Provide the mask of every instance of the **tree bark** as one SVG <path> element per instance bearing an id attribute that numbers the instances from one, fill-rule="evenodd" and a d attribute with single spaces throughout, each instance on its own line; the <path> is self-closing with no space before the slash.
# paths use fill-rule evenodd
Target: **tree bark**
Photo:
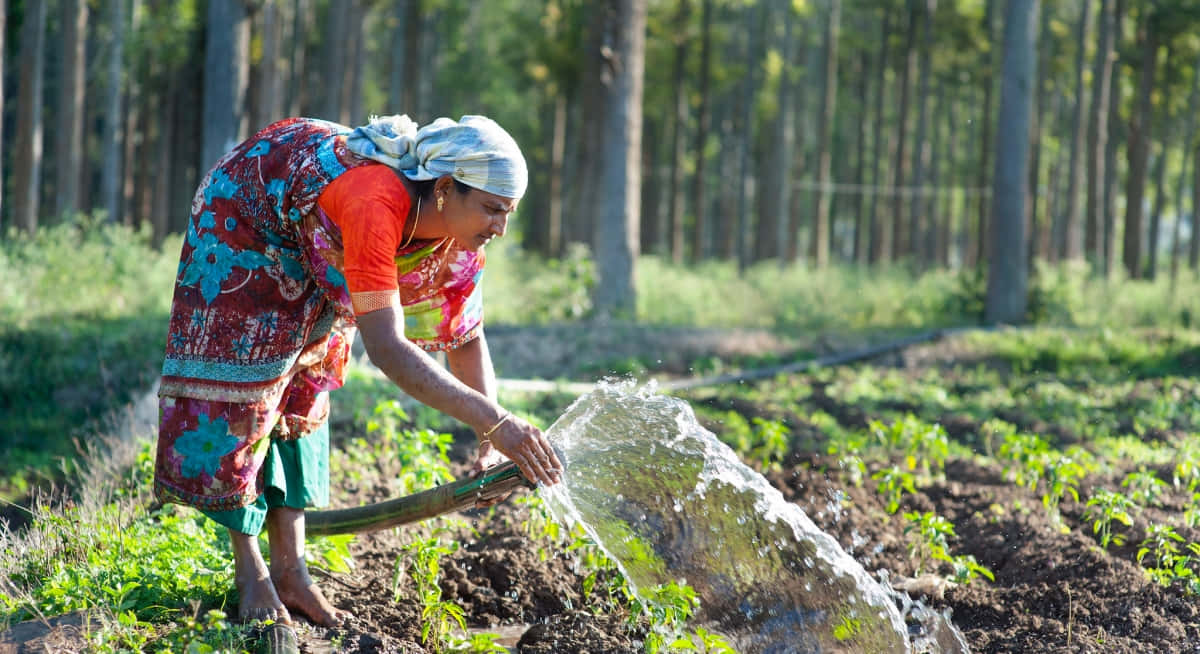
<path id="1" fill-rule="evenodd" d="M 975 266 L 984 266 L 990 251 L 988 234 L 989 230 L 989 214 L 992 204 L 981 190 L 988 186 L 991 173 L 991 151 L 993 131 L 992 104 L 994 82 L 993 70 L 995 63 L 994 52 L 997 48 L 991 47 L 982 55 L 980 64 L 982 69 L 981 80 L 983 97 L 981 102 L 980 143 L 980 155 L 978 169 L 977 186 L 980 191 L 978 207 L 979 211 L 975 233 L 976 241 L 972 259 Z M 990 44 L 995 45 L 994 30 L 994 8 L 997 2 L 985 2 L 984 31 Z"/>
<path id="2" fill-rule="evenodd" d="M 916 63 L 917 54 L 915 44 L 918 16 L 917 18 L 916 0 L 908 0 L 908 20 L 905 34 L 904 63 L 899 83 L 900 93 L 896 126 L 897 142 L 893 175 L 895 192 L 900 193 L 905 187 L 908 169 L 907 136 L 907 126 L 911 100 L 911 80 Z M 911 235 L 905 221 L 903 196 L 899 195 L 893 198 L 892 215 L 892 260 L 898 260 L 910 254 Z"/>
<path id="3" fill-rule="evenodd" d="M 1103 210 L 1102 227 L 1100 235 L 1100 270 L 1102 275 L 1107 278 L 1111 276 L 1115 268 L 1115 225 L 1117 186 L 1118 182 L 1117 151 L 1122 135 L 1123 126 L 1119 112 L 1122 78 L 1119 62 L 1114 60 L 1112 67 L 1108 100 L 1107 123 L 1108 138 L 1105 149 Z M 1124 0 L 1115 0 L 1113 33 L 1114 53 L 1118 53 L 1117 45 L 1122 40 L 1125 5 Z"/>
<path id="4" fill-rule="evenodd" d="M 838 51 L 840 26 L 841 0 L 830 0 L 828 12 L 823 64 L 824 69 L 821 106 L 818 131 L 818 148 L 815 199 L 812 239 L 810 245 L 810 252 L 813 267 L 822 268 L 828 266 L 831 228 L 830 222 L 830 194 L 826 188 L 830 183 L 830 173 L 832 150 L 832 137 L 834 125 L 838 87 Z"/>
<path id="5" fill-rule="evenodd" d="M 20 62 L 13 178 L 13 211 L 15 225 L 27 232 L 36 231 L 39 221 L 39 200 L 43 159 L 43 122 L 42 118 L 43 100 L 45 38 L 47 11 L 46 2 L 33 2 L 32 6 L 27 5 L 20 32 Z"/>
<path id="6" fill-rule="evenodd" d="M 5 79 L 4 74 L 7 46 L 5 37 L 7 30 L 7 0 L 0 0 L 0 80 Z M 5 94 L 4 89 L 4 84 L 0 82 L 0 116 L 4 115 Z M 3 184 L 0 182 L 0 227 L 4 226 L 3 215 Z M 0 121 L 0 153 L 4 153 L 3 141 L 4 131 L 1 119 Z M 4 180 L 3 156 L 0 156 L 0 180 Z"/>
<path id="7" fill-rule="evenodd" d="M 931 148 L 929 136 L 929 116 L 932 34 L 932 13 L 935 0 L 921 0 L 919 11 L 919 28 L 922 34 L 918 57 L 917 128 L 912 157 L 912 178 L 910 182 L 912 192 L 909 198 L 909 246 L 906 251 L 914 256 L 914 267 L 918 270 L 923 269 L 922 252 L 925 231 L 929 226 L 927 208 L 929 204 L 927 172 L 930 164 Z"/>
<path id="8" fill-rule="evenodd" d="M 63 34 L 63 73 L 59 88 L 57 107 L 60 116 L 55 133 L 56 146 L 54 191 L 56 202 L 55 213 L 61 217 L 81 209 L 79 194 L 84 152 L 83 133 L 85 86 L 85 59 L 87 38 L 88 6 L 84 0 L 64 0 L 62 8 Z"/>
<path id="9" fill-rule="evenodd" d="M 250 131 L 256 131 L 275 121 L 283 118 L 282 80 L 284 67 L 279 56 L 281 38 L 281 14 L 277 0 L 264 0 L 261 9 L 261 30 L 262 55 L 259 67 L 258 83 L 255 89 L 257 100 L 255 104 L 255 115 L 249 124 Z"/>
<path id="10" fill-rule="evenodd" d="M 1092 0 L 1084 0 L 1080 5 L 1080 14 L 1076 28 L 1076 42 L 1073 118 L 1069 128 L 1070 151 L 1067 175 L 1066 208 L 1060 219 L 1056 221 L 1053 236 L 1053 250 L 1059 259 L 1074 260 L 1080 257 L 1082 249 L 1079 210 L 1079 187 L 1081 174 L 1080 161 L 1082 147 L 1085 137 L 1085 129 L 1091 122 L 1084 120 L 1084 111 L 1086 87 L 1084 81 L 1085 55 Z M 1096 105 L 1093 98 L 1093 111 Z"/>
<path id="11" fill-rule="evenodd" d="M 668 190 L 669 251 L 671 260 L 677 264 L 682 263 L 684 258 L 684 216 L 685 204 L 684 181 L 685 136 L 689 111 L 686 84 L 686 65 L 689 44 L 688 27 L 690 16 L 690 0 L 679 0 L 675 20 L 675 55 L 672 79 L 673 89 L 673 106 L 670 167 Z"/>
<path id="12" fill-rule="evenodd" d="M 761 4 L 758 8 L 749 7 L 744 10 L 748 27 L 746 31 L 746 60 L 747 68 L 742 85 L 743 91 L 740 95 L 741 123 L 739 127 L 739 152 L 741 179 L 733 181 L 737 188 L 736 212 L 733 217 L 735 224 L 735 250 L 739 271 L 744 270 L 748 263 L 747 241 L 750 209 L 753 205 L 754 174 L 750 153 L 753 143 L 755 98 L 757 87 L 757 73 L 762 57 L 761 47 L 765 10 Z"/>
<path id="13" fill-rule="evenodd" d="M 1086 161 L 1087 188 L 1085 206 L 1084 255 L 1095 262 L 1100 261 L 1102 256 L 1101 237 L 1103 231 L 1105 167 L 1108 136 L 1107 128 L 1113 67 L 1115 32 L 1113 0 L 1099 0 L 1097 48 L 1093 65 L 1091 102 L 1088 114 L 1088 139 Z"/>
<path id="14" fill-rule="evenodd" d="M 777 91 L 778 111 L 772 127 L 772 136 L 767 143 L 767 164 L 761 176 L 763 183 L 760 195 L 764 209 L 759 215 L 758 259 L 779 257 L 781 263 L 794 261 L 795 249 L 789 246 L 794 242 L 789 219 L 790 210 L 795 137 L 795 113 L 793 109 L 796 86 L 792 71 L 798 68 L 794 63 L 793 27 L 795 18 L 791 4 L 785 1 L 773 3 L 783 22 L 784 32 L 780 43 L 782 67 Z"/>
<path id="15" fill-rule="evenodd" d="M 697 113 L 697 126 L 694 142 L 695 157 L 696 161 L 693 182 L 693 198 L 692 261 L 702 260 L 706 252 L 706 237 L 709 230 L 707 208 L 707 149 L 711 118 L 711 56 L 713 0 L 702 0 L 700 71 L 698 71 L 700 88 L 699 93 L 699 105 Z"/>
<path id="16" fill-rule="evenodd" d="M 593 55 L 603 57 L 599 83 L 602 99 L 603 138 L 600 146 L 598 187 L 604 190 L 596 222 L 596 255 L 598 279 L 593 298 L 593 305 L 599 316 L 633 318 L 636 307 L 635 284 L 635 263 L 637 254 L 641 176 L 640 169 L 643 81 L 646 14 L 646 0 L 616 0 L 602 15 L 603 42 L 608 48 Z"/>
<path id="17" fill-rule="evenodd" d="M 887 84 L 886 74 L 889 60 L 889 39 L 891 31 L 891 9 L 885 3 L 881 21 L 880 42 L 877 60 L 877 75 L 874 118 L 872 133 L 872 186 L 868 213 L 869 235 L 867 258 L 869 264 L 877 264 L 889 257 L 892 249 L 888 224 L 883 218 L 881 205 L 879 200 L 885 189 L 885 181 L 881 165 L 888 153 L 884 143 L 884 134 L 883 127 L 886 110 Z"/>
<path id="18" fill-rule="evenodd" d="M 204 73 L 202 169 L 207 170 L 241 139 L 244 133 L 246 93 L 247 89 L 249 32 L 246 9 L 241 0 L 209 0 Z"/>
<path id="19" fill-rule="evenodd" d="M 1137 107 L 1130 121 L 1127 155 L 1129 168 L 1126 183 L 1126 208 L 1122 257 L 1126 272 L 1131 279 L 1143 278 L 1144 274 L 1141 265 L 1144 210 L 1144 199 L 1151 130 L 1153 122 L 1152 94 L 1154 89 L 1160 39 L 1157 31 L 1150 28 L 1151 16 L 1142 16 L 1138 31 L 1138 42 L 1142 58 L 1139 78 Z"/>
<path id="20" fill-rule="evenodd" d="M 292 7 L 290 36 L 291 50 L 291 59 L 289 69 L 287 115 L 292 116 L 306 115 L 309 104 L 304 81 L 308 75 L 307 62 L 307 38 L 312 21 L 309 0 L 293 0 Z"/>
<path id="21" fill-rule="evenodd" d="M 1176 216 L 1173 226 L 1170 268 L 1170 276 L 1173 289 L 1177 280 L 1181 253 L 1181 226 L 1183 222 L 1184 193 L 1188 179 L 1188 166 L 1192 161 L 1191 153 L 1195 147 L 1197 124 L 1195 111 L 1188 110 L 1187 115 L 1181 165 L 1176 187 Z M 1194 108 L 1200 101 L 1200 58 L 1193 63 L 1193 77 L 1187 107 Z M 1198 240 L 1193 230 L 1191 240 L 1194 244 Z M 1192 206 L 1192 214 L 1196 214 L 1197 206 Z"/>
<path id="22" fill-rule="evenodd" d="M 1042 134 L 1044 130 L 1047 94 L 1047 76 L 1049 55 L 1044 47 L 1038 54 L 1038 72 L 1033 89 L 1034 99 L 1034 109 L 1031 119 L 1030 139 L 1031 143 L 1031 160 L 1029 168 L 1029 189 L 1027 215 L 1027 264 L 1032 266 L 1037 254 L 1037 239 L 1038 227 L 1041 222 L 1038 211 L 1043 208 L 1040 203 L 1042 192 L 1041 181 L 1042 153 Z M 1049 40 L 1051 11 L 1045 11 L 1041 15 L 1038 39 L 1043 43 Z M 1051 255 L 1048 260 L 1055 260 Z"/>
<path id="23" fill-rule="evenodd" d="M 866 162 L 867 152 L 866 148 L 869 99 L 869 81 L 870 51 L 865 48 L 860 51 L 854 74 L 859 113 L 858 118 L 855 122 L 855 161 L 853 178 L 862 190 L 854 196 L 854 212 L 853 249 L 851 255 L 852 261 L 858 264 L 866 264 L 867 258 L 869 235 L 869 222 L 866 215 Z"/>
<path id="24" fill-rule="evenodd" d="M 1028 272 L 1025 260 L 1025 217 L 1030 145 L 1028 138 L 1018 137 L 1029 134 L 1032 109 L 1032 88 L 1036 70 L 1038 0 L 1009 0 L 1006 13 L 999 120 L 997 128 L 997 153 L 992 198 L 992 235 L 993 255 L 989 262 L 985 316 L 989 324 L 1011 324 L 1023 321 L 1027 303 Z M 1000 139 L 999 134 L 1013 134 L 1014 138 Z"/>
<path id="25" fill-rule="evenodd" d="M 1159 144 L 1157 157 L 1155 161 L 1153 174 L 1155 189 L 1155 196 L 1151 211 L 1148 237 L 1146 245 L 1147 257 L 1145 272 L 1146 278 L 1152 281 L 1156 279 L 1158 267 L 1158 256 L 1161 227 L 1161 218 L 1166 198 L 1165 181 L 1166 161 L 1168 153 L 1167 141 L 1165 137 Z"/>

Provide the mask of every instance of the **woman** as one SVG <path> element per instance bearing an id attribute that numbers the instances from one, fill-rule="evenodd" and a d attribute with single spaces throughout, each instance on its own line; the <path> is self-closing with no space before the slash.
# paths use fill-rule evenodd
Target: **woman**
<path id="1" fill-rule="evenodd" d="M 500 461 L 501 454 L 515 461 L 528 480 L 556 484 L 562 466 L 541 431 L 496 404 L 494 373 L 483 332 L 479 281 L 484 263 L 484 245 L 502 234 L 528 183 L 525 162 L 517 145 L 501 127 L 485 117 L 442 118 L 419 130 L 406 116 L 391 116 L 353 130 L 325 121 L 296 118 L 272 124 L 228 153 L 208 174 L 196 193 L 177 276 L 160 391 L 160 425 L 154 490 L 160 499 L 194 506 L 230 530 L 241 618 L 290 622 L 290 609 L 329 627 L 340 617 L 308 575 L 304 560 L 304 507 L 328 503 L 328 391 L 341 387 L 353 337 L 360 330 L 371 361 L 410 396 L 471 426 L 481 441 L 472 475 Z M 265 525 L 269 535 L 270 567 L 265 563 L 256 538 Z M 450 372 L 435 364 L 422 350 L 445 350 Z"/>

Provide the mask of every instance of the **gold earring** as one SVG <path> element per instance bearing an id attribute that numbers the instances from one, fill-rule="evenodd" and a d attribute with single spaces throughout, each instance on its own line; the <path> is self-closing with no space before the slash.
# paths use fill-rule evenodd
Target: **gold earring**
<path id="1" fill-rule="evenodd" d="M 437 199 L 437 209 L 440 213 L 443 209 L 444 205 L 444 196 L 439 195 Z"/>

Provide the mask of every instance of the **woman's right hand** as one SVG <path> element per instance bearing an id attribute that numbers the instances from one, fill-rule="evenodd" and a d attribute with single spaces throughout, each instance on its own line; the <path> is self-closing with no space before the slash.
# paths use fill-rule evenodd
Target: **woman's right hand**
<path id="1" fill-rule="evenodd" d="M 552 486 L 560 481 L 563 467 L 549 441 L 541 431 L 526 421 L 514 415 L 510 415 L 488 438 L 495 447 L 517 465 L 527 480 Z"/>

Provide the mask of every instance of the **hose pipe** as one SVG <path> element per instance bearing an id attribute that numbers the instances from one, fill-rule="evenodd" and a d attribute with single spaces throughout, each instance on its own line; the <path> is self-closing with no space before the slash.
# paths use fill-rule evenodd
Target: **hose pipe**
<path id="1" fill-rule="evenodd" d="M 346 509 L 306 511 L 306 534 L 318 536 L 376 531 L 402 524 L 414 522 L 474 506 L 476 502 L 497 499 L 522 486 L 531 489 L 537 486 L 522 475 L 515 463 L 510 461 L 490 468 L 474 479 L 464 478 L 404 497 Z"/>

